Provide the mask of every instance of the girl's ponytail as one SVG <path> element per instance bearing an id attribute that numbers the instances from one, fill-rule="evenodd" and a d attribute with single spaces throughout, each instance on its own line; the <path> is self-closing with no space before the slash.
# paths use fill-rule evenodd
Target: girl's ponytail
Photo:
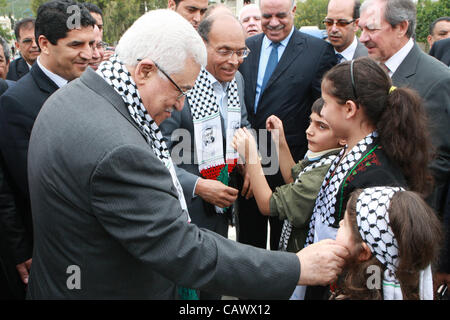
<path id="1" fill-rule="evenodd" d="M 428 165 L 432 157 L 432 147 L 428 129 L 428 122 L 421 97 L 413 90 L 406 88 L 399 88 L 391 87 L 388 93 L 386 107 L 381 115 L 379 120 L 376 125 L 379 135 L 381 144 L 385 150 L 387 155 L 401 167 L 409 186 L 411 190 L 427 195 L 431 191 L 432 183 L 432 177 L 428 169 Z"/>

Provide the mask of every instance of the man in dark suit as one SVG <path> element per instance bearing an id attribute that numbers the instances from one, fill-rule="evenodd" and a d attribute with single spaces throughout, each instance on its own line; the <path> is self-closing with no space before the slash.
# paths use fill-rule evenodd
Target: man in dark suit
<path id="1" fill-rule="evenodd" d="M 379 62 L 387 71 L 395 86 L 406 86 L 416 90 L 422 98 L 430 123 L 429 129 L 436 152 L 436 158 L 429 164 L 435 180 L 435 189 L 426 201 L 442 216 L 447 193 L 446 186 L 449 180 L 450 166 L 450 136 L 447 131 L 450 126 L 450 70 L 445 65 L 423 52 L 413 40 L 416 22 L 416 11 L 415 4 L 410 0 L 366 0 L 361 7 L 361 14 L 359 25 L 362 31 L 360 39 L 368 48 L 369 56 Z"/>
<path id="2" fill-rule="evenodd" d="M 326 26 L 329 41 L 334 47 L 338 63 L 345 61 L 349 61 L 363 56 L 367 56 L 367 48 L 360 42 L 356 36 L 356 32 L 358 28 L 360 1 L 358 0 L 329 0 L 327 15 L 323 22 Z"/>
<path id="3" fill-rule="evenodd" d="M 262 27 L 264 33 L 248 38 L 246 43 L 251 52 L 239 69 L 245 79 L 245 101 L 251 126 L 257 130 L 266 128 L 266 119 L 273 113 L 283 121 L 287 140 L 292 154 L 295 161 L 302 159 L 307 149 L 307 144 L 305 132 L 308 126 L 311 105 L 321 94 L 321 79 L 324 73 L 336 64 L 336 58 L 332 46 L 324 41 L 295 30 L 294 23 L 294 18 L 296 7 L 294 1 L 288 0 L 263 0 L 260 4 L 262 15 Z M 240 197 L 238 201 L 239 219 L 238 241 L 265 248 L 267 236 L 267 217 L 263 217 L 259 212 L 254 199 L 246 200 Z M 271 152 L 271 140 L 270 135 L 263 141 L 259 140 L 259 148 L 263 158 L 261 163 L 269 165 L 269 170 L 265 170 L 269 184 L 273 188 L 284 183 L 279 171 L 277 162 L 269 160 L 276 157 L 275 152 Z M 270 218 L 271 228 L 271 249 L 278 249 L 278 243 L 281 230 L 281 222 L 276 218 Z M 272 73 L 265 70 L 273 70 Z"/>
<path id="4" fill-rule="evenodd" d="M 7 226 L 13 226 L 15 230 L 9 230 L 9 236 L 10 250 L 13 256 L 13 261 L 23 282 L 27 284 L 33 245 L 33 232 L 27 173 L 27 158 L 28 144 L 34 122 L 42 106 L 49 96 L 66 83 L 80 76 L 87 66 L 89 61 L 92 57 L 92 46 L 94 42 L 94 36 L 93 27 L 95 22 L 86 9 L 80 9 L 80 29 L 68 29 L 67 22 L 71 14 L 67 12 L 68 6 L 78 4 L 68 1 L 55 1 L 41 5 L 38 10 L 36 22 L 36 38 L 42 53 L 31 71 L 19 80 L 16 85 L 0 97 L 0 148 L 15 198 L 16 210 L 7 216 L 2 215 L 2 219 L 8 220 Z"/>
<path id="5" fill-rule="evenodd" d="M 448 66 L 450 66 L 450 38 L 445 39 L 441 40 L 435 42 L 432 47 L 429 53 L 429 54 L 442 62 Z"/>
<path id="6" fill-rule="evenodd" d="M 117 47 L 117 56 L 101 64 L 97 72 L 88 68 L 85 73 L 51 96 L 44 105 L 34 126 L 30 142 L 29 180 L 35 232 L 35 247 L 27 297 L 38 299 L 174 299 L 186 296 L 179 286 L 239 297 L 266 298 L 288 298 L 297 283 L 325 283 L 336 278 L 347 256 L 346 249 L 331 241 L 319 243 L 304 249 L 300 253 L 272 252 L 240 244 L 190 223 L 183 192 L 159 126 L 174 110 L 182 111 L 186 92 L 193 87 L 201 66 L 206 64 L 206 49 L 198 34 L 185 19 L 170 10 L 155 10 L 147 13 L 135 22 L 121 38 Z"/>
<path id="7" fill-rule="evenodd" d="M 16 39 L 15 45 L 17 50 L 20 52 L 21 56 L 18 58 L 12 61 L 7 75 L 7 79 L 10 80 L 17 81 L 26 74 L 27 74 L 36 60 L 40 53 L 40 52 L 35 39 L 35 19 L 31 18 L 24 18 L 16 23 L 14 30 Z"/>

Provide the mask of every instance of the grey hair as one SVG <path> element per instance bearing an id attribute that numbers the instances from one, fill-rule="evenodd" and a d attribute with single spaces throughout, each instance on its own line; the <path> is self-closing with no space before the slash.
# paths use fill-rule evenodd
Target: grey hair
<path id="1" fill-rule="evenodd" d="M 9 62 L 11 57 L 9 45 L 7 41 L 2 37 L 0 35 L 0 45 L 2 45 L 5 58 L 7 64 Z"/>
<path id="2" fill-rule="evenodd" d="M 408 38 L 414 37 L 415 33 L 416 23 L 416 7 L 412 0 L 367 0 L 362 3 L 361 7 L 360 12 L 363 12 L 366 8 L 370 6 L 376 1 L 382 1 L 386 3 L 384 17 L 387 22 L 393 27 L 404 21 L 408 21 L 408 28 L 406 34 Z"/>
<path id="3" fill-rule="evenodd" d="M 297 0 L 291 0 L 291 11 L 296 5 Z M 261 9 L 261 5 L 263 1 L 263 0 L 260 0 L 259 2 L 259 6 Z"/>
<path id="4" fill-rule="evenodd" d="M 131 27 L 127 30 L 121 38 L 116 48 L 116 53 L 118 57 L 124 64 L 132 66 L 137 65 L 139 59 L 148 58 L 158 63 L 167 73 L 172 74 L 181 72 L 185 65 L 186 59 L 193 58 L 196 63 L 205 66 L 207 62 L 207 57 L 206 48 L 201 38 L 191 24 L 180 15 L 172 10 L 164 9 L 161 9 L 148 12 L 135 21 Z"/>

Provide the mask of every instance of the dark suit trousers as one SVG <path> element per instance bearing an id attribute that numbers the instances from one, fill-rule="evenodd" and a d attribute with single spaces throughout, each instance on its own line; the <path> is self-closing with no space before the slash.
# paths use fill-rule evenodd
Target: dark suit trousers
<path id="1" fill-rule="evenodd" d="M 265 249 L 267 246 L 267 223 L 270 222 L 270 250 L 278 250 L 279 243 L 283 222 L 277 217 L 268 217 L 261 214 L 257 206 L 257 204 L 254 198 L 247 200 L 239 194 L 236 205 L 237 221 L 237 241 L 241 243 L 246 244 Z M 242 185 L 243 181 L 241 177 L 239 182 L 240 190 L 242 190 Z"/>

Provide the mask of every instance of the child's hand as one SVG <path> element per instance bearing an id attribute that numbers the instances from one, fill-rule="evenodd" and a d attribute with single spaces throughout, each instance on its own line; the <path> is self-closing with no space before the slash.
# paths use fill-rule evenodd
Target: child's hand
<path id="1" fill-rule="evenodd" d="M 257 159 L 257 149 L 256 142 L 254 138 L 250 132 L 244 127 L 237 130 L 233 138 L 232 146 L 248 163 L 250 159 Z"/>
<path id="2" fill-rule="evenodd" d="M 275 143 L 279 143 L 280 139 L 285 139 L 284 134 L 283 124 L 281 120 L 276 116 L 275 115 L 271 115 L 266 121 L 266 129 L 270 132 L 272 133 L 272 139 Z"/>

